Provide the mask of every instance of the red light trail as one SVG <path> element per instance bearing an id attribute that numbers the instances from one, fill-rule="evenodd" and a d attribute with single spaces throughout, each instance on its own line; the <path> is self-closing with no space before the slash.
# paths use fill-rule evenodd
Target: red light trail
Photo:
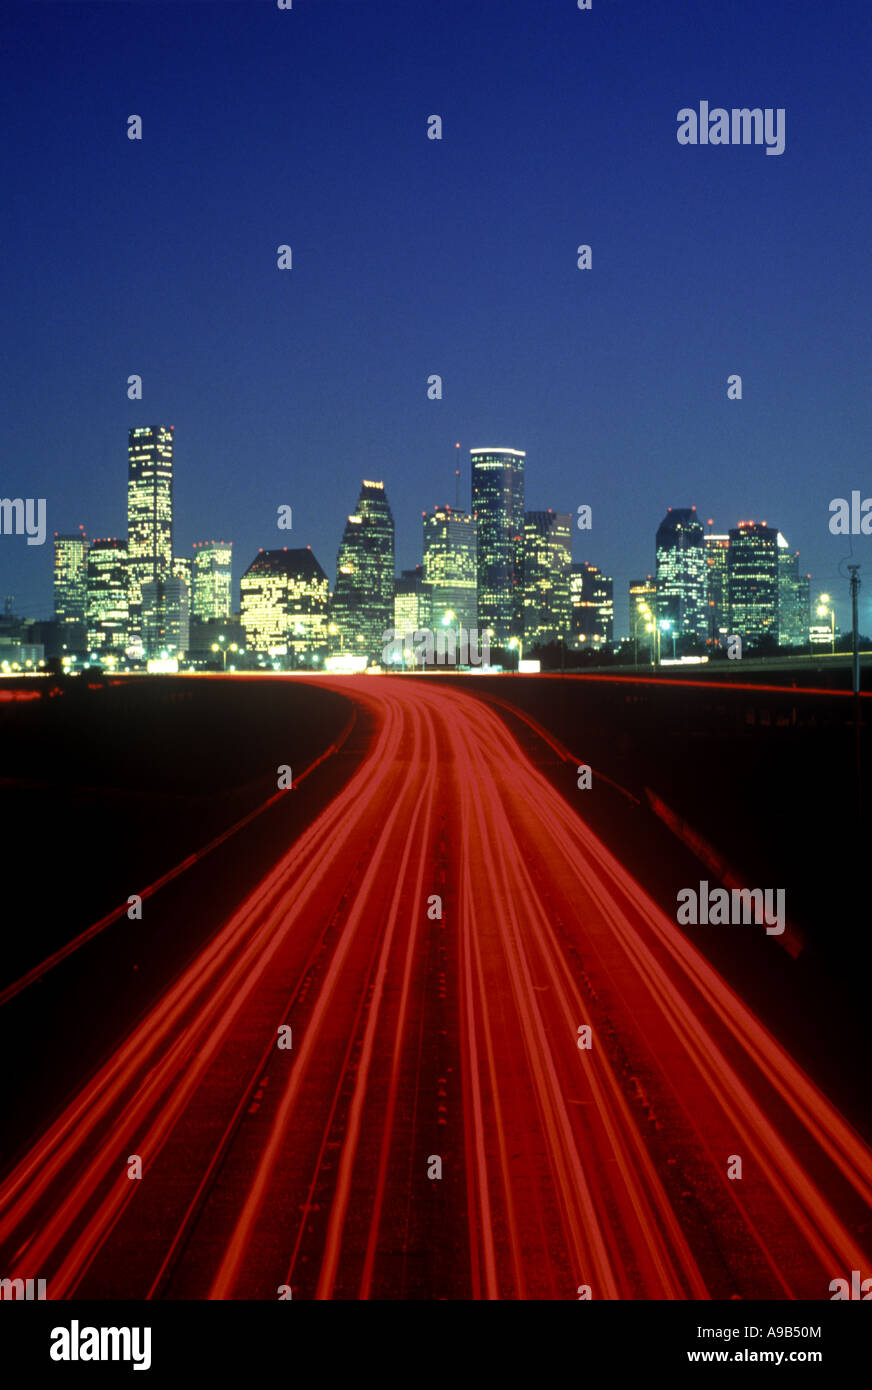
<path id="1" fill-rule="evenodd" d="M 311 678 L 364 706 L 374 726 L 368 755 L 346 784 L 19 1161 L 0 1186 L 0 1259 L 7 1277 L 47 1277 L 49 1298 L 274 1298 L 288 1285 L 296 1298 L 576 1299 L 583 1284 L 595 1299 L 830 1298 L 829 1281 L 871 1268 L 860 1235 L 872 1198 L 872 1154 L 860 1138 L 697 949 L 535 767 L 486 701 L 429 679 Z M 293 1028 L 289 1051 L 275 1045 L 282 1025 Z M 132 1155 L 142 1158 L 142 1179 L 126 1176 Z M 726 1176 L 735 1155 L 742 1159 L 742 1179 Z"/>

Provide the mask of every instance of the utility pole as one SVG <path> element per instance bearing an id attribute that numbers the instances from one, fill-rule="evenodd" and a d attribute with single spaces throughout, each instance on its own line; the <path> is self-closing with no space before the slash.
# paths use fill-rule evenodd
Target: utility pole
<path id="1" fill-rule="evenodd" d="M 858 818 L 862 810 L 861 741 L 860 722 L 861 712 L 860 689 L 859 639 L 858 624 L 858 601 L 860 582 L 857 572 L 860 567 L 857 563 L 847 566 L 850 573 L 850 586 L 852 606 L 852 687 L 854 698 L 855 752 L 857 807 Z"/>

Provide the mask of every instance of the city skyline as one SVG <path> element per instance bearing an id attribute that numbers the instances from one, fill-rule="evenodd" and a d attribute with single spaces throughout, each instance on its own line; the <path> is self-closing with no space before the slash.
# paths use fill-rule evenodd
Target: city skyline
<path id="1" fill-rule="evenodd" d="M 798 555 L 778 528 L 742 519 L 725 534 L 705 530 L 696 508 L 669 507 L 655 534 L 656 562 L 650 590 L 638 579 L 627 584 L 628 618 L 626 629 L 615 631 L 615 580 L 590 561 L 572 561 L 572 530 L 587 531 L 590 515 L 524 509 L 526 453 L 503 446 L 471 449 L 471 511 L 444 504 L 422 514 L 421 562 L 397 574 L 394 518 L 384 481 L 363 479 L 355 509 L 348 515 L 336 562 L 335 589 L 310 547 L 262 547 L 239 580 L 239 609 L 233 607 L 232 542 L 194 541 L 191 559 L 173 553 L 172 427 L 156 426 L 129 431 L 128 508 L 140 527 L 140 555 L 131 559 L 128 538 L 89 541 L 84 530 L 54 536 L 54 635 L 50 651 L 104 653 L 136 659 L 218 653 L 216 622 L 239 638 L 229 650 L 317 661 L 328 651 L 375 658 L 396 626 L 410 634 L 430 623 L 487 635 L 489 644 L 531 649 L 554 641 L 582 651 L 586 641 L 599 650 L 630 639 L 635 663 L 642 643 L 663 659 L 661 636 L 683 657 L 726 644 L 730 632 L 751 650 L 770 638 L 780 647 L 836 643 L 833 596 L 813 599 L 823 622 L 815 624 L 809 575 L 799 573 Z M 24 622 L 21 637 L 30 644 L 42 625 Z M 277 525 L 291 529 L 291 509 L 281 507 Z M 149 578 L 137 580 L 144 556 Z"/>
<path id="2" fill-rule="evenodd" d="M 595 535 L 595 526 L 576 533 L 575 517 L 571 516 L 570 536 L 571 558 L 573 563 L 593 564 L 612 579 L 615 587 L 615 631 L 624 636 L 632 635 L 632 618 L 627 597 L 629 585 L 642 572 L 656 572 L 657 560 L 657 540 L 653 529 L 649 555 L 637 567 L 629 563 L 625 554 L 620 560 L 618 566 L 610 566 L 604 563 L 593 542 L 583 546 L 579 538 Z M 420 566 L 424 558 L 423 548 L 419 540 L 417 556 L 402 528 L 396 527 L 401 544 L 396 551 L 395 578 L 399 578 L 402 572 Z M 49 558 L 48 573 L 49 595 L 45 612 L 25 610 L 18 599 L 18 590 L 14 587 L 8 591 L 16 601 L 13 611 L 34 621 L 47 621 L 54 613 L 52 588 L 53 561 Z M 850 609 L 846 574 L 843 581 L 843 593 L 837 584 L 830 584 L 831 597 L 836 610 L 838 627 L 842 630 L 846 627 Z M 667 506 L 666 513 L 695 512 L 705 536 L 711 536 L 716 519 L 708 516 L 704 522 L 705 511 L 692 504 L 686 508 L 672 504 Z M 505 446 L 494 446 L 490 449 L 469 449 L 468 454 L 471 464 L 467 491 L 472 493 L 474 456 L 483 453 L 515 453 L 525 458 L 527 450 L 512 450 Z M 296 512 L 295 523 L 291 532 L 276 530 L 277 545 L 259 544 L 256 551 L 290 548 L 285 542 L 299 539 L 299 527 L 296 523 Z M 241 580 L 249 563 L 236 550 L 236 561 L 241 568 L 232 577 L 232 590 L 234 597 L 233 611 L 238 611 Z M 177 559 L 180 549 L 196 552 L 199 546 L 213 546 L 220 543 L 213 540 L 205 541 L 197 531 L 197 538 L 181 547 L 171 535 L 169 545 Z M 434 516 L 446 510 L 459 514 L 471 515 L 471 510 L 465 503 L 459 507 L 451 507 L 445 503 L 434 502 L 430 505 L 429 512 L 418 512 L 419 516 Z M 74 537 L 82 531 L 89 535 L 87 525 L 80 521 L 78 533 L 71 528 L 52 530 L 50 524 L 47 530 L 47 540 L 67 536 Z M 462 486 L 463 470 L 457 468 L 457 450 L 460 446 L 455 444 L 452 460 L 455 492 Z M 129 429 L 128 434 L 131 438 L 136 434 L 150 434 L 153 429 L 167 429 L 174 431 L 174 426 L 166 427 L 150 426 Z M 872 603 L 872 593 L 868 592 L 864 597 L 861 589 L 860 609 L 861 613 L 861 630 L 863 630 L 864 609 Z M 819 578 L 810 570 L 806 570 L 814 586 L 821 590 L 825 588 L 825 581 Z M 798 553 L 802 562 L 804 547 L 795 545 L 795 538 L 791 537 L 789 541 L 792 553 Z M 32 563 L 33 549 L 21 554 L 28 564 Z M 400 555 L 411 558 L 412 562 L 408 565 L 400 563 Z M 122 528 L 110 533 L 120 538 L 125 535 Z M 0 546 L 4 540 L 8 543 L 20 538 L 0 537 Z M 727 532 L 740 524 L 737 511 L 737 522 L 727 526 Z M 332 569 L 335 580 L 336 566 L 326 566 L 328 577 Z M 315 550 L 315 546 L 308 540 L 302 543 L 311 550 Z M 333 553 L 337 554 L 343 544 L 340 540 Z M 866 616 L 867 626 L 872 625 L 872 615 Z M 524 513 L 524 500 L 522 496 L 521 505 L 522 520 Z M 171 456 L 174 449 L 175 437 L 173 433 Z M 783 533 L 783 528 L 778 524 L 775 529 Z M 555 510 L 553 505 L 543 510 L 548 511 Z M 348 519 L 346 519 L 344 531 L 348 531 Z M 305 512 L 305 505 L 297 510 Z M 235 542 L 231 541 L 227 545 L 233 547 Z M 191 555 L 186 561 L 190 565 Z M 131 491 L 128 486 L 128 500 Z M 41 546 L 35 553 L 40 554 Z"/>
<path id="3" fill-rule="evenodd" d="M 721 534 L 713 531 L 714 519 L 710 517 L 703 523 L 702 514 L 695 505 L 686 508 L 670 505 L 656 532 L 652 529 L 651 555 L 646 564 L 638 569 L 627 568 L 625 558 L 617 570 L 604 566 L 594 544 L 582 543 L 579 537 L 592 534 L 586 529 L 578 530 L 575 516 L 569 514 L 569 557 L 572 564 L 592 565 L 600 572 L 608 575 L 614 586 L 614 612 L 615 638 L 633 636 L 633 617 L 630 609 L 629 586 L 643 569 L 657 574 L 660 534 L 671 518 L 694 516 L 694 523 L 699 527 L 701 536 L 711 541 Z M 168 538 L 165 548 L 172 555 L 171 566 L 174 570 L 180 563 L 188 566 L 187 579 L 191 616 L 207 616 L 195 604 L 191 565 L 203 548 L 226 547 L 222 552 L 229 565 L 235 542 L 221 542 L 198 539 L 191 541 L 189 547 L 180 547 L 173 538 L 174 520 L 171 484 L 170 489 L 170 514 L 166 523 Z M 471 495 L 469 511 L 465 506 L 451 508 L 448 504 L 434 504 L 430 510 L 419 513 L 425 521 L 425 538 L 428 517 L 431 524 L 440 517 L 444 520 L 453 513 L 455 527 L 460 518 L 471 519 L 473 499 Z M 490 448 L 475 448 L 470 450 L 470 493 L 474 485 L 474 469 L 477 456 L 516 455 L 526 463 L 526 451 L 510 449 L 506 446 L 494 446 Z M 170 436 L 170 457 L 171 461 L 175 438 L 173 426 L 151 426 L 128 430 L 129 440 L 133 441 L 161 430 Z M 253 561 L 248 561 L 247 567 L 232 576 L 229 585 L 233 600 L 229 612 L 238 612 L 241 595 L 241 581 Z M 419 550 L 411 566 L 401 567 L 397 558 L 395 562 L 394 581 L 398 581 L 403 573 L 426 565 L 426 541 L 419 543 Z M 26 612 L 18 605 L 14 605 L 12 611 L 35 622 L 48 621 L 55 615 L 55 600 L 52 592 L 48 612 Z M 79 531 L 54 531 L 49 538 L 55 541 L 59 539 L 78 543 L 82 535 L 88 536 L 88 527 L 79 522 Z M 276 545 L 258 545 L 257 552 L 298 548 L 283 542 L 294 539 L 292 532 L 277 530 L 277 537 L 284 544 Z M 830 596 L 837 615 L 837 626 L 842 631 L 845 625 L 840 618 L 840 609 L 849 602 L 835 589 Z M 355 519 L 352 513 L 346 517 L 343 540 L 337 548 L 337 561 L 332 567 L 335 578 L 339 578 L 339 555 L 347 541 L 350 523 Z M 524 518 L 535 514 L 524 508 L 523 477 L 519 502 L 522 533 L 525 525 Z M 457 467 L 456 444 L 455 449 L 455 486 L 458 493 L 461 486 L 462 470 Z M 787 543 L 793 557 L 802 557 L 802 548 L 797 548 L 792 537 Z M 736 525 L 727 528 L 728 532 L 743 526 L 756 524 L 766 526 L 765 522 L 760 523 L 737 521 Z M 813 585 L 822 590 L 824 586 L 811 572 L 805 571 Z M 57 568 L 57 562 L 50 556 L 50 581 Z M 179 551 L 185 548 L 194 553 L 180 560 Z M 783 538 L 782 529 L 777 525 L 771 530 Z M 128 483 L 128 509 L 133 484 Z M 314 546 L 306 541 L 305 548 L 314 552 Z M 548 507 L 541 515 L 554 512 L 554 507 Z M 330 589 L 331 596 L 336 594 L 335 582 Z M 236 552 L 239 564 L 247 564 Z M 407 546 L 402 551 L 397 549 L 396 554 L 407 553 Z M 129 540 L 119 532 L 118 540 Z M 331 567 L 325 567 L 329 579 Z M 220 616 L 218 609 L 210 616 Z M 668 582 L 664 592 L 670 592 Z M 385 627 L 389 627 L 391 622 L 385 621 Z M 376 487 L 387 486 L 379 482 Z M 368 485 L 364 479 L 364 490 Z M 150 543 L 155 544 L 153 536 Z"/>

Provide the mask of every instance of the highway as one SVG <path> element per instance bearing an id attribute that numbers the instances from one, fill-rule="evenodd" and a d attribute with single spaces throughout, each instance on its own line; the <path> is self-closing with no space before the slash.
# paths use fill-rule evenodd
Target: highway
<path id="1" fill-rule="evenodd" d="M 872 1152 L 694 946 L 691 931 L 664 914 L 583 820 L 585 791 L 571 805 L 534 766 L 491 705 L 438 679 L 310 678 L 348 697 L 372 719 L 370 746 L 349 780 L 33 1143 L 0 1185 L 0 1262 L 7 1277 L 45 1277 L 51 1298 L 278 1299 L 830 1299 L 829 1281 L 871 1271 Z M 284 793 L 305 798 L 314 779 Z"/>

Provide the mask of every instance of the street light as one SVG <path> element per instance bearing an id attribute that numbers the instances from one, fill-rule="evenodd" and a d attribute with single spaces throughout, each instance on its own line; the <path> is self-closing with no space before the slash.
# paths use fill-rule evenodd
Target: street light
<path id="1" fill-rule="evenodd" d="M 672 621 L 668 619 L 661 619 L 659 626 L 662 632 L 671 633 L 672 637 L 672 653 L 673 661 L 675 658 L 675 633 L 673 629 Z"/>
<path id="2" fill-rule="evenodd" d="M 518 671 L 522 660 L 522 639 L 518 637 L 513 637 L 509 639 L 508 645 L 509 649 L 517 647 L 518 651 Z"/>
<path id="3" fill-rule="evenodd" d="M 645 600 L 637 600 L 637 609 L 644 620 L 644 630 L 652 634 L 651 647 L 651 664 L 654 668 L 659 662 L 660 631 L 651 608 Z M 638 652 L 636 652 L 636 662 L 638 656 Z"/>
<path id="4" fill-rule="evenodd" d="M 829 594 L 820 594 L 818 601 L 818 605 L 816 610 L 819 617 L 825 617 L 829 616 L 831 627 L 831 655 L 834 655 L 834 632 L 835 622 L 834 607 L 832 606 Z"/>
<path id="5" fill-rule="evenodd" d="M 239 649 L 237 644 L 231 644 L 229 648 L 225 647 L 226 637 L 222 636 L 218 638 L 218 642 L 211 645 L 211 650 L 216 653 L 220 652 L 223 660 L 223 671 L 226 673 L 228 650 L 236 653 Z"/>
<path id="6" fill-rule="evenodd" d="M 634 666 L 638 668 L 638 647 L 639 639 L 638 635 L 642 620 L 645 605 L 643 600 L 637 598 L 635 602 L 635 617 L 632 624 L 632 628 L 634 645 Z"/>
<path id="7" fill-rule="evenodd" d="M 456 614 L 450 609 L 445 611 L 441 621 L 442 627 L 447 629 L 451 627 L 454 633 L 454 651 L 453 653 L 455 665 L 457 665 L 458 658 L 457 649 L 457 639 L 456 630 L 452 627 L 456 619 Z"/>

